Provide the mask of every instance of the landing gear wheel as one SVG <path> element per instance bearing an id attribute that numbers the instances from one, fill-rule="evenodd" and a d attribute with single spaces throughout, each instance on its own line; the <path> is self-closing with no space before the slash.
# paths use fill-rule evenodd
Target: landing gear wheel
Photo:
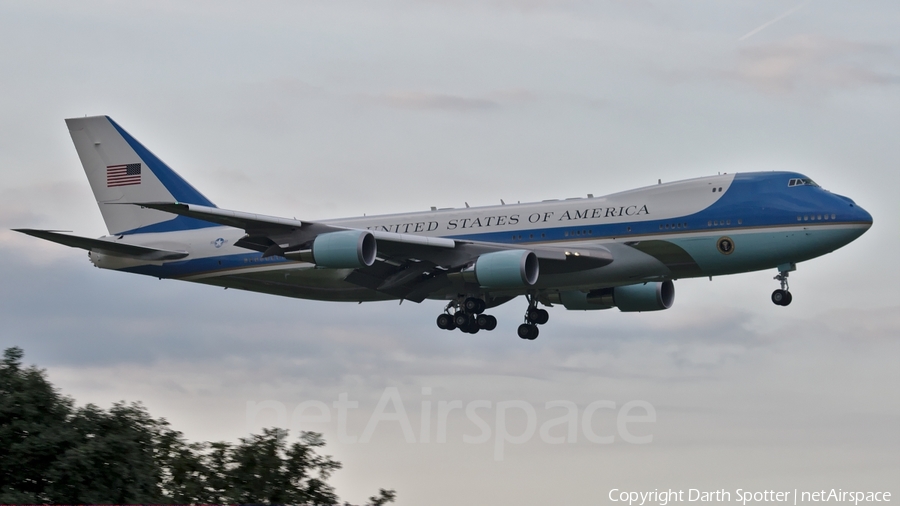
<path id="1" fill-rule="evenodd" d="M 781 306 L 786 306 L 790 304 L 792 300 L 792 296 L 789 291 L 788 278 L 790 272 L 796 270 L 796 266 L 793 262 L 788 264 L 783 264 L 778 266 L 779 274 L 774 277 L 774 279 L 780 282 L 781 288 L 776 290 L 772 294 L 771 299 L 774 304 Z"/>
<path id="2" fill-rule="evenodd" d="M 520 325 L 517 330 L 517 335 L 522 339 L 528 340 L 532 340 L 536 339 L 539 333 L 538 327 L 533 324 L 529 324 L 525 323 Z"/>
<path id="3" fill-rule="evenodd" d="M 497 324 L 497 320 L 494 316 L 490 315 L 480 314 L 476 319 L 478 327 L 485 330 L 490 331 L 495 329 Z"/>
<path id="4" fill-rule="evenodd" d="M 454 315 L 453 320 L 457 328 L 463 329 L 463 330 L 467 328 L 470 322 L 470 318 L 468 314 L 461 312 Z"/>
<path id="5" fill-rule="evenodd" d="M 776 289 L 772 294 L 771 299 L 774 304 L 781 306 L 786 306 L 790 304 L 792 300 L 792 296 L 789 291 L 781 289 Z"/>
<path id="6" fill-rule="evenodd" d="M 469 297 L 464 301 L 463 306 L 466 312 L 474 314 L 481 314 L 486 308 L 486 304 L 483 300 L 473 297 Z"/>
<path id="7" fill-rule="evenodd" d="M 526 318 L 528 322 L 541 325 L 546 323 L 549 319 L 549 313 L 545 310 L 534 307 L 530 307 L 527 311 Z"/>
<path id="8" fill-rule="evenodd" d="M 453 317 L 450 314 L 443 313 L 438 316 L 436 321 L 437 325 L 440 329 L 447 330 L 451 330 L 456 327 Z"/>

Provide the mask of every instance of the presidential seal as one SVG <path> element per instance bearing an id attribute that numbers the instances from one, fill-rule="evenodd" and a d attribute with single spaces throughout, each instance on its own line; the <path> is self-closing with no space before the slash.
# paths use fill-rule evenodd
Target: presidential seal
<path id="1" fill-rule="evenodd" d="M 723 237 L 717 240 L 717 248 L 719 252 L 725 255 L 730 255 L 734 250 L 734 244 L 733 240 L 729 237 Z"/>

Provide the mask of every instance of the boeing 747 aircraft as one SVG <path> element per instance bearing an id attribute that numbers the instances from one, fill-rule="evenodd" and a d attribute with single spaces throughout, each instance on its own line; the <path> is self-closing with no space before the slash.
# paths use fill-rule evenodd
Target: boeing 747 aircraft
<path id="1" fill-rule="evenodd" d="M 674 302 L 674 280 L 777 268 L 779 285 L 770 298 L 779 307 L 792 303 L 787 280 L 797 263 L 829 253 L 855 240 L 872 225 L 872 216 L 849 198 L 828 192 L 803 174 L 784 172 L 726 174 L 661 184 L 603 196 L 529 203 L 314 221 L 281 218 L 219 208 L 107 116 L 67 119 L 66 123 L 110 235 L 95 239 L 45 230 L 17 229 L 22 233 L 88 251 L 91 263 L 101 268 L 299 298 L 355 302 L 386 300 L 447 300 L 445 309 L 437 318 L 438 328 L 473 333 L 496 328 L 497 319 L 484 311 L 525 295 L 527 306 L 517 336 L 533 341 L 550 316 L 545 308 L 560 305 L 572 311 L 617 308 L 622 311 L 668 310 Z"/>

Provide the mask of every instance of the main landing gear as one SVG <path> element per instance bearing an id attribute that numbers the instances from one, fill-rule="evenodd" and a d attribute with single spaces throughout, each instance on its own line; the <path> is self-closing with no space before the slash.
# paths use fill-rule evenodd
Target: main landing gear
<path id="1" fill-rule="evenodd" d="M 491 315 L 483 314 L 486 308 L 486 304 L 484 300 L 474 297 L 469 297 L 459 301 L 453 301 L 448 304 L 444 312 L 438 316 L 436 322 L 438 327 L 445 330 L 451 330 L 458 329 L 467 333 L 474 334 L 482 330 L 490 331 L 495 329 L 497 325 L 497 319 Z M 451 308 L 455 310 L 451 313 Z"/>
<path id="2" fill-rule="evenodd" d="M 467 333 L 474 334 L 482 330 L 490 331 L 495 329 L 497 325 L 497 320 L 493 315 L 484 314 L 487 305 L 483 299 L 476 297 L 466 297 L 460 296 L 459 300 L 451 301 L 447 306 L 444 312 L 437 317 L 436 322 L 438 327 L 445 330 L 453 330 L 458 329 Z M 532 340 L 537 338 L 539 331 L 537 326 L 547 323 L 549 319 L 548 311 L 538 308 L 536 297 L 527 294 L 528 306 L 524 318 L 525 322 L 518 327 L 517 334 L 521 339 Z"/>
<path id="3" fill-rule="evenodd" d="M 525 322 L 518 327 L 517 334 L 520 338 L 527 340 L 532 340 L 536 339 L 539 333 L 538 325 L 546 324 L 549 319 L 549 314 L 546 310 L 537 308 L 537 303 L 533 296 L 527 296 L 529 304 L 524 317 Z"/>
<path id="4" fill-rule="evenodd" d="M 780 282 L 781 288 L 774 291 L 771 296 L 771 299 L 774 304 L 781 306 L 788 306 L 792 301 L 792 296 L 789 290 L 788 281 L 789 272 L 790 272 L 796 269 L 795 264 L 779 265 L 779 274 L 774 277 L 774 279 Z"/>

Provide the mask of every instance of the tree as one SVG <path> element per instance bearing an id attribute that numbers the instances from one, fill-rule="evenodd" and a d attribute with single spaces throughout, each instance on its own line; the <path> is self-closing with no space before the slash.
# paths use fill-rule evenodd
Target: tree
<path id="1" fill-rule="evenodd" d="M 101 503 L 132 504 L 140 502 L 159 501 L 163 499 L 159 485 L 161 469 L 154 457 L 159 422 L 151 418 L 145 409 L 139 404 L 127 405 L 117 402 L 107 413 L 93 404 L 77 409 L 69 416 L 67 439 L 55 461 L 47 471 L 47 496 L 52 502 L 83 503 L 97 504 Z"/>
<path id="2" fill-rule="evenodd" d="M 327 480 L 342 465 L 328 456 L 317 453 L 326 443 L 319 433 L 301 432 L 299 440 L 289 444 L 288 430 L 273 428 L 240 440 L 234 445 L 224 442 L 189 443 L 163 419 L 154 419 L 140 403 L 115 403 L 108 412 L 90 404 L 77 409 L 72 398 L 61 395 L 47 380 L 43 371 L 34 367 L 22 368 L 22 349 L 8 348 L 0 365 L 0 503 L 258 503 L 336 505 L 339 499 Z M 395 499 L 395 491 L 382 489 L 369 499 L 371 506 L 381 506 Z"/>
<path id="3" fill-rule="evenodd" d="M 4 350 L 4 357 L 0 367 L 0 456 L 0 503 L 38 503 L 51 500 L 45 494 L 49 484 L 49 471 L 70 442 L 71 432 L 66 423 L 72 413 L 73 401 L 69 398 L 61 396 L 44 377 L 44 373 L 34 367 L 23 369 L 20 364 L 24 353 L 18 347 Z"/>

